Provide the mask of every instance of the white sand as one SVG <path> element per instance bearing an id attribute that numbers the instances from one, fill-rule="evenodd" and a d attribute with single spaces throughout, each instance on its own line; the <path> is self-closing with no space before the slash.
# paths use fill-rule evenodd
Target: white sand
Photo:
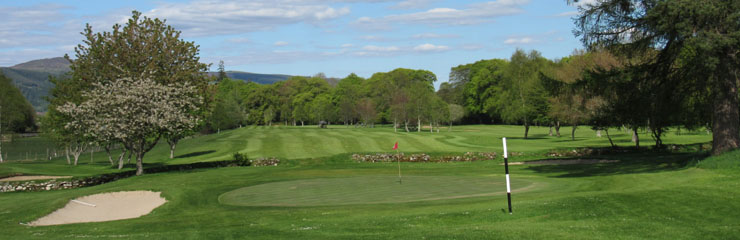
<path id="1" fill-rule="evenodd" d="M 592 159 L 568 159 L 558 160 L 552 159 L 554 160 L 540 160 L 521 162 L 510 162 L 509 165 L 524 165 L 522 164 L 531 165 L 535 164 L 544 165 L 558 165 L 581 164 L 589 164 L 610 163 L 619 162 L 619 160 Z"/>
<path id="2" fill-rule="evenodd" d="M 31 226 L 40 226 L 90 222 L 100 222 L 141 217 L 149 213 L 154 209 L 164 204 L 166 200 L 160 196 L 160 192 L 142 191 L 130 191 L 126 192 L 117 192 L 96 194 L 78 198 L 70 202 L 64 207 L 50 214 L 28 224 Z"/>
<path id="3" fill-rule="evenodd" d="M 59 179 L 66 178 L 70 178 L 73 176 L 14 176 L 16 177 L 0 178 L 0 182 L 20 181 L 40 180 Z"/>

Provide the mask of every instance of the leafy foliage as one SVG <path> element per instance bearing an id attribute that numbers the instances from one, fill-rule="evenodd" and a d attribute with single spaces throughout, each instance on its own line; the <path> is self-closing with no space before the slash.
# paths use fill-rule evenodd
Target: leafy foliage
<path id="1" fill-rule="evenodd" d="M 31 105 L 21 93 L 19 89 L 13 84 L 9 78 L 0 73 L 0 133 L 5 133 L 9 132 L 16 133 L 21 133 L 35 130 L 35 111 Z"/>

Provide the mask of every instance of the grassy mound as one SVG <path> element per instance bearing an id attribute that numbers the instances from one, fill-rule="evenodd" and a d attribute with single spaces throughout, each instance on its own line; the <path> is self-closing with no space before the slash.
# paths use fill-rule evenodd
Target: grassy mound
<path id="1" fill-rule="evenodd" d="M 433 176 L 404 176 L 400 184 L 397 176 L 387 175 L 385 176 L 366 176 L 346 178 L 323 178 L 289 181 L 276 182 L 246 187 L 225 193 L 219 197 L 219 201 L 224 204 L 242 206 L 327 206 L 363 204 L 393 203 L 438 200 L 498 195 L 506 193 L 504 178 L 480 177 Z M 516 180 L 512 184 L 514 190 L 528 187 L 532 184 L 528 181 Z"/>
<path id="2" fill-rule="evenodd" d="M 697 167 L 705 169 L 740 169 L 740 150 L 737 150 L 729 152 L 716 156 L 712 156 L 705 159 L 700 162 Z"/>

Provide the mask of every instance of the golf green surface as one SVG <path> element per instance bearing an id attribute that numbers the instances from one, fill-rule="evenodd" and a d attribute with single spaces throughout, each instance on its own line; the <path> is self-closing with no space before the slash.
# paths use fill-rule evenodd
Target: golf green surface
<path id="1" fill-rule="evenodd" d="M 218 198 L 222 204 L 241 206 L 327 206 L 361 204 L 398 203 L 490 196 L 506 194 L 505 179 L 489 177 L 426 176 L 403 176 L 400 182 L 398 176 L 359 176 L 361 177 L 338 178 L 323 178 L 274 182 L 241 188 L 225 193 Z M 511 183 L 513 190 L 528 188 L 533 184 L 529 181 L 515 180 Z"/>

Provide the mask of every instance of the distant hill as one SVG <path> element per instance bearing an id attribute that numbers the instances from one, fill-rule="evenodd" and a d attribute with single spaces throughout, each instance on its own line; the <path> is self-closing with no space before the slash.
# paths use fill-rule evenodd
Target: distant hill
<path id="1" fill-rule="evenodd" d="M 35 60 L 23 63 L 10 67 L 0 67 L 0 71 L 6 76 L 13 80 L 13 83 L 20 89 L 22 93 L 29 101 L 37 112 L 46 112 L 49 103 L 44 98 L 48 96 L 49 92 L 54 86 L 49 80 L 49 76 L 58 76 L 70 71 L 69 67 L 70 63 L 63 57 L 50 58 Z M 271 84 L 280 81 L 284 81 L 291 77 L 290 75 L 276 74 L 264 74 L 236 71 L 226 71 L 229 78 L 255 82 L 259 84 Z M 211 72 L 208 74 L 216 76 L 217 72 Z"/>
<path id="2" fill-rule="evenodd" d="M 35 60 L 9 67 L 0 67 L 0 71 L 6 76 L 13 80 L 13 83 L 19 88 L 21 92 L 29 101 L 37 112 L 45 112 L 49 103 L 44 99 L 49 93 L 53 85 L 49 80 L 49 76 L 57 76 L 65 73 L 69 71 L 69 62 L 64 58 L 58 57 L 45 59 Z"/>
<path id="3" fill-rule="evenodd" d="M 232 79 L 237 79 L 245 81 L 251 81 L 260 84 L 272 84 L 276 82 L 288 80 L 291 76 L 290 75 L 276 74 L 263 74 L 246 72 L 236 71 L 226 71 L 227 76 Z M 210 72 L 209 74 L 213 76 L 218 75 L 218 72 Z"/>
<path id="4" fill-rule="evenodd" d="M 58 57 L 54 58 L 51 58 L 35 60 L 15 65 L 10 68 L 17 69 L 28 70 L 42 72 L 47 72 L 57 74 L 65 73 L 69 71 L 70 62 L 66 59 L 62 57 Z"/>

